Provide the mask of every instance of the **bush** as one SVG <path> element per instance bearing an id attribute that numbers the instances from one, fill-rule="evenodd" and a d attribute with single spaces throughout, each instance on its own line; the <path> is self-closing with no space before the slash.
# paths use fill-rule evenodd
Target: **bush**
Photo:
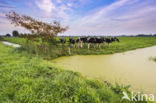
<path id="1" fill-rule="evenodd" d="M 16 30 L 15 29 L 12 33 L 12 34 L 14 37 L 18 37 L 19 35 L 18 31 Z"/>

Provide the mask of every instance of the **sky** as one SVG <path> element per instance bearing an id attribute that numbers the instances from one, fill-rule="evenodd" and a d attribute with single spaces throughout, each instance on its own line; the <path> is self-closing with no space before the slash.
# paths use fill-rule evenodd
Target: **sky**
<path id="1" fill-rule="evenodd" d="M 6 19 L 5 14 L 10 11 L 15 11 L 20 14 L 24 14 L 32 17 L 38 20 L 46 22 L 51 22 L 55 20 L 59 21 L 63 26 L 69 26 L 69 29 L 64 33 L 59 35 L 69 35 L 73 36 L 78 35 L 98 35 L 100 36 L 105 35 L 103 36 L 110 35 L 125 35 L 148 34 L 156 34 L 156 0 L 0 0 L 0 35 L 5 35 L 6 33 L 10 33 L 14 30 L 18 30 L 21 33 L 28 32 L 28 31 L 20 27 L 15 27 L 14 25 L 10 24 L 9 20 Z"/>

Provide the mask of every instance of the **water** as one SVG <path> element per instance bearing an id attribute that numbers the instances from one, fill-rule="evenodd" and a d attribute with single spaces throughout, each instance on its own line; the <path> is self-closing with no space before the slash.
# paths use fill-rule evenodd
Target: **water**
<path id="1" fill-rule="evenodd" d="M 4 44 L 9 45 L 15 47 L 21 47 L 21 45 L 17 44 L 4 41 L 1 42 Z"/>
<path id="2" fill-rule="evenodd" d="M 56 59 L 53 61 L 57 66 L 62 67 L 66 69 L 69 69 L 74 71 L 79 72 L 84 75 L 89 77 L 104 80 L 106 80 L 112 83 L 118 82 L 120 84 L 128 85 L 130 84 L 132 89 L 134 89 L 134 91 L 139 91 L 143 90 L 145 92 L 143 93 L 155 94 L 156 96 L 156 62 L 153 61 L 148 58 L 152 57 L 156 57 L 156 46 L 152 46 L 154 47 L 143 48 L 145 49 L 139 49 L 122 53 L 120 53 L 109 55 L 101 55 L 81 56 L 77 56 L 63 57 Z"/>

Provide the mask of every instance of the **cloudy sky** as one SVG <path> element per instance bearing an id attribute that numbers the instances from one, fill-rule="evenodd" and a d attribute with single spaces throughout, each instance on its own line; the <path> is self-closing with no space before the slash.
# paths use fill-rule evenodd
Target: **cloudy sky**
<path id="1" fill-rule="evenodd" d="M 27 32 L 27 31 L 19 27 L 15 27 L 9 23 L 10 22 L 6 19 L 4 14 L 12 10 L 16 11 L 17 13 L 24 14 L 30 16 L 38 20 L 41 20 L 46 22 L 50 22 L 54 20 L 57 20 L 61 22 L 61 24 L 69 26 L 69 30 L 62 35 L 118 35 L 125 34 L 125 35 L 145 33 L 148 34 L 152 33 L 156 33 L 156 0 L 0 0 L 0 34 L 12 33 L 10 32 L 13 30 L 17 30 L 20 32 Z"/>

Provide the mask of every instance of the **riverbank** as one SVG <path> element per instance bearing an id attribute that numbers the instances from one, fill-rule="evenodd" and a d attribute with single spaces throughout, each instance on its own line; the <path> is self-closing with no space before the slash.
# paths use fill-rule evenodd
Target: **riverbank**
<path id="1" fill-rule="evenodd" d="M 54 65 L 56 64 L 51 64 L 49 65 L 48 61 L 44 60 L 42 57 L 33 55 L 35 54 L 30 54 L 29 55 L 27 51 L 24 51 L 19 48 L 13 48 L 9 46 L 1 44 L 0 42 L 0 50 L 1 48 L 0 54 L 1 58 L 0 59 L 0 71 L 0 83 L 4 84 L 0 86 L 0 91 L 2 91 L 0 94 L 0 101 L 4 102 L 8 101 L 13 102 L 19 102 L 19 103 L 23 102 L 23 101 L 32 103 L 33 102 L 51 102 L 53 103 L 58 102 L 65 103 L 63 102 L 74 103 L 84 102 L 95 103 L 99 103 L 103 102 L 114 103 L 116 102 L 121 103 L 129 103 L 129 101 L 127 100 L 122 100 L 122 95 L 123 97 L 122 91 L 126 91 L 130 97 L 130 93 L 129 86 L 124 86 L 119 84 L 113 85 L 107 81 L 95 80 L 87 78 L 76 72 L 75 72 L 68 70 L 64 70 Z"/>
<path id="2" fill-rule="evenodd" d="M 127 87 L 116 85 L 117 86 L 112 86 L 107 83 L 105 83 L 101 81 L 88 79 L 84 77 L 78 73 L 67 70 L 63 70 L 54 66 L 47 65 L 42 62 L 45 62 L 42 58 L 33 56 L 30 55 L 25 52 L 20 52 L 17 48 L 13 48 L 9 46 L 4 45 L 0 42 L 0 65 L 0 92 L 0 101 L 2 102 L 23 103 L 23 102 L 28 103 L 41 102 L 41 103 L 45 102 L 52 103 L 59 103 L 57 102 L 64 103 L 98 103 L 106 102 L 111 103 L 117 103 L 123 102 L 122 99 L 122 90 L 129 92 L 127 88 Z M 124 100 L 126 102 L 130 102 L 125 100 Z"/>
<path id="3" fill-rule="evenodd" d="M 89 49 L 87 49 L 87 44 L 84 45 L 84 48 L 71 48 L 71 55 L 97 55 L 108 54 L 119 53 L 131 50 L 135 50 L 135 49 L 147 47 L 151 46 L 156 45 L 156 37 L 119 37 L 120 42 L 119 43 L 117 42 L 112 43 L 111 46 L 106 45 L 100 48 L 96 48 L 92 47 Z M 59 45 L 54 45 L 50 44 L 48 47 L 46 44 L 45 48 L 42 48 L 38 42 L 29 42 L 31 43 L 27 46 L 25 45 L 27 42 L 25 38 L 17 38 L 13 37 L 15 38 L 4 38 L 6 41 L 19 44 L 23 46 L 25 50 L 29 52 L 35 54 L 40 55 L 46 59 L 54 59 L 61 56 L 69 56 L 68 51 L 68 45 L 67 43 L 64 45 L 63 46 Z M 65 37 L 66 41 L 68 38 L 69 37 Z M 58 40 L 58 36 L 56 39 Z"/>

